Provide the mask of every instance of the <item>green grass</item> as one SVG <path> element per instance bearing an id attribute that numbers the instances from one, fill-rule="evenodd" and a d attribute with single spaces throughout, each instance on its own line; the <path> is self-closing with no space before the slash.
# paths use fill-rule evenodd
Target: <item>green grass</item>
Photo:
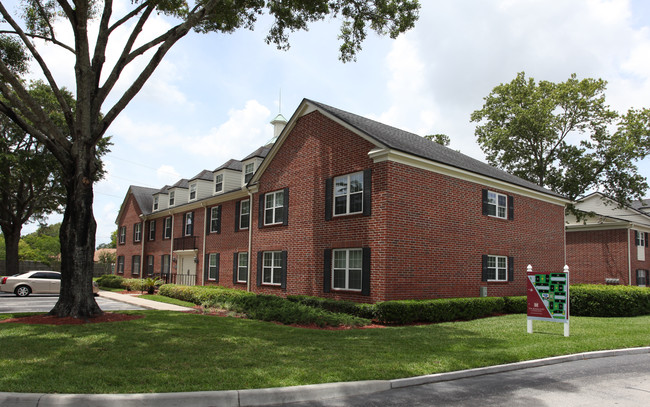
<path id="1" fill-rule="evenodd" d="M 473 321 L 402 327 L 329 331 L 297 328 L 250 320 L 160 311 L 132 311 L 146 318 L 125 322 L 61 326 L 10 324 L 0 324 L 0 390 L 7 392 L 108 393 L 171 392 L 260 388 L 343 381 L 398 378 L 471 368 L 587 351 L 650 345 L 650 316 L 627 318 L 599 318 L 577 317 L 571 319 L 571 338 L 562 337 L 563 324 L 535 321 L 535 334 L 526 334 L 526 316 L 522 314 L 487 318 Z"/>
<path id="2" fill-rule="evenodd" d="M 191 308 L 195 306 L 195 304 L 190 302 L 180 300 L 156 294 L 154 295 L 145 294 L 140 296 L 141 298 L 160 302 L 165 303 L 177 305 Z"/>
<path id="3" fill-rule="evenodd" d="M 99 286 L 100 290 L 115 292 L 121 292 L 125 290 L 124 288 L 117 288 L 109 287 Z"/>

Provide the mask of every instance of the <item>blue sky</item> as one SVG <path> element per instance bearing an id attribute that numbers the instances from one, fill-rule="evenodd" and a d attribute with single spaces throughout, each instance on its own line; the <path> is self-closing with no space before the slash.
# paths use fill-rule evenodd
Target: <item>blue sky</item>
<path id="1" fill-rule="evenodd" d="M 538 80 L 564 81 L 574 72 L 580 77 L 602 78 L 608 81 L 607 102 L 621 113 L 632 107 L 650 107 L 650 2 L 617 0 L 472 0 L 438 1 L 424 0 L 416 28 L 395 40 L 370 34 L 356 62 L 344 64 L 338 60 L 338 20 L 328 20 L 312 25 L 309 31 L 292 34 L 290 51 L 279 51 L 263 41 L 271 22 L 262 17 L 253 31 L 241 31 L 231 35 L 189 34 L 168 55 L 153 77 L 108 131 L 115 144 L 105 158 L 107 177 L 95 185 L 95 215 L 98 225 L 97 244 L 109 241 L 116 217 L 129 184 L 159 188 L 207 169 L 212 170 L 231 158 L 240 159 L 272 138 L 272 127 L 268 124 L 279 111 L 288 119 L 303 98 L 309 98 L 419 134 L 446 133 L 451 139 L 451 147 L 479 159 L 485 158 L 475 141 L 471 112 L 481 107 L 484 99 L 497 84 L 511 81 L 521 70 Z M 72 60 L 64 53 L 50 46 L 41 48 L 48 61 L 56 60 L 54 73 L 61 84 L 73 88 Z M 145 35 L 153 35 L 172 23 L 158 16 L 146 28 Z M 650 159 L 639 164 L 643 176 L 650 177 Z M 127 70 L 117 91 L 123 90 L 133 73 Z M 131 3 L 116 0 L 115 15 Z M 65 26 L 59 26 L 59 37 L 66 39 Z M 36 227 L 32 224 L 23 230 L 27 234 Z M 60 216 L 53 216 L 49 222 L 60 222 Z"/>

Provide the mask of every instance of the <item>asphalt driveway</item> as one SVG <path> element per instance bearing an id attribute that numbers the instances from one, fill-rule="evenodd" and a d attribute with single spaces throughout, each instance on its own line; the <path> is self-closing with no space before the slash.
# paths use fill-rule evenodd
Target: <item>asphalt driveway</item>
<path id="1" fill-rule="evenodd" d="M 44 294 L 32 294 L 27 297 L 17 297 L 13 294 L 0 292 L 0 313 L 44 312 L 50 311 L 54 306 L 58 299 L 58 295 Z M 97 304 L 104 311 L 144 310 L 145 308 L 134 305 L 101 297 L 96 297 Z"/>

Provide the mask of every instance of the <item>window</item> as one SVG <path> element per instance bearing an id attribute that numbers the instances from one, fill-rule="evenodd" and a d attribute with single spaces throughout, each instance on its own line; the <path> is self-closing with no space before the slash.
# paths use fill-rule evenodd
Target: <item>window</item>
<path id="1" fill-rule="evenodd" d="M 153 206 L 153 211 L 154 211 L 158 210 L 159 206 L 159 197 L 157 196 L 154 197 Z"/>
<path id="2" fill-rule="evenodd" d="M 284 191 L 278 191 L 274 192 L 265 194 L 264 215 L 264 225 L 280 224 L 284 222 Z"/>
<path id="3" fill-rule="evenodd" d="M 174 205 L 175 199 L 175 191 L 171 191 L 169 194 L 169 205 L 170 207 Z"/>
<path id="4" fill-rule="evenodd" d="M 134 242 L 140 242 L 142 237 L 141 229 L 142 225 L 141 223 L 138 223 L 134 224 L 134 239 L 133 237 Z"/>
<path id="5" fill-rule="evenodd" d="M 149 240 L 151 241 L 155 240 L 156 224 L 156 220 L 151 220 L 149 223 Z"/>
<path id="6" fill-rule="evenodd" d="M 514 218 L 513 201 L 513 197 L 491 191 L 484 189 L 482 192 L 483 210 L 482 208 L 483 215 L 504 219 L 513 220 Z"/>
<path id="7" fill-rule="evenodd" d="M 262 284 L 275 285 L 281 285 L 282 279 L 282 272 L 283 266 L 282 257 L 282 252 L 278 251 L 272 252 L 263 252 L 262 279 Z"/>
<path id="8" fill-rule="evenodd" d="M 197 197 L 197 184 L 195 183 L 193 184 L 191 184 L 189 190 L 189 200 L 195 200 Z"/>
<path id="9" fill-rule="evenodd" d="M 246 184 L 249 182 L 253 175 L 254 171 L 254 163 L 248 163 L 250 164 L 246 164 L 244 168 L 244 183 Z"/>
<path id="10" fill-rule="evenodd" d="M 350 290 L 361 291 L 362 285 L 362 279 L 363 257 L 362 249 L 337 249 L 332 251 L 333 256 L 332 263 L 332 289 L 337 290 Z"/>
<path id="11" fill-rule="evenodd" d="M 346 175 L 334 178 L 334 215 L 345 215 L 363 212 L 363 182 L 364 178 L 362 172 Z"/>
<path id="12" fill-rule="evenodd" d="M 208 256 L 208 266 L 207 264 L 208 271 L 207 276 L 207 280 L 213 281 L 217 281 L 218 271 L 218 263 L 219 255 L 216 253 L 210 253 Z"/>
<path id="13" fill-rule="evenodd" d="M 223 192 L 223 174 L 217 174 L 219 175 L 215 175 L 215 193 Z"/>
<path id="14" fill-rule="evenodd" d="M 244 229 L 248 229 L 250 221 L 250 200 L 244 200 L 237 203 L 238 207 L 239 207 L 238 216 L 237 230 Z"/>
<path id="15" fill-rule="evenodd" d="M 153 276 L 154 272 L 154 256 L 152 255 L 148 255 L 147 258 L 147 275 L 149 276 Z"/>
<path id="16" fill-rule="evenodd" d="M 641 246 L 648 247 L 647 240 L 647 233 L 636 231 L 635 232 L 635 242 L 636 246 Z"/>
<path id="17" fill-rule="evenodd" d="M 169 274 L 170 270 L 170 255 L 161 255 L 161 274 Z"/>
<path id="18" fill-rule="evenodd" d="M 163 239 L 170 239 L 172 235 L 172 217 L 168 217 L 164 219 L 164 228 Z"/>
<path id="19" fill-rule="evenodd" d="M 482 281 L 497 281 L 499 282 L 514 281 L 514 261 L 513 257 L 509 257 L 496 255 L 482 255 Z"/>
<path id="20" fill-rule="evenodd" d="M 185 236 L 189 236 L 193 235 L 193 217 L 194 213 L 193 212 L 189 212 L 184 215 L 184 234 Z"/>
<path id="21" fill-rule="evenodd" d="M 118 256 L 117 259 L 117 273 L 119 274 L 123 274 L 124 272 L 124 256 Z"/>
<path id="22" fill-rule="evenodd" d="M 139 275 L 140 273 L 140 264 L 141 260 L 140 259 L 140 255 L 135 255 L 133 256 L 132 257 L 132 275 Z"/>
<path id="23" fill-rule="evenodd" d="M 125 244 L 126 240 L 126 226 L 121 226 L 119 232 L 119 244 Z"/>
<path id="24" fill-rule="evenodd" d="M 220 226 L 221 210 L 221 206 L 216 206 L 211 208 L 210 209 L 210 221 L 208 227 L 208 233 L 220 233 Z"/>
<path id="25" fill-rule="evenodd" d="M 248 252 L 241 252 L 239 253 L 235 253 L 234 281 L 234 283 L 246 283 L 248 279 Z"/>

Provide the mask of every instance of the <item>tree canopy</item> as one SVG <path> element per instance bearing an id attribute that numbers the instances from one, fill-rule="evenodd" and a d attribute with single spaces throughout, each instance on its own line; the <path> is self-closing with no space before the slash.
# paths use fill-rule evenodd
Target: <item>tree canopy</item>
<path id="1" fill-rule="evenodd" d="M 417 0 L 295 0 L 287 1 L 243 0 L 207 0 L 191 3 L 180 0 L 134 0 L 114 8 L 113 0 L 83 0 L 71 2 L 67 0 L 23 0 L 21 10 L 22 25 L 0 1 L 0 31 L 21 43 L 39 68 L 63 115 L 65 128 L 58 127 L 29 92 L 9 62 L 11 53 L 6 51 L 0 59 L 0 93 L 4 98 L 0 103 L 0 111 L 26 132 L 45 145 L 60 163 L 62 170 L 62 183 L 66 190 L 66 205 L 61 229 L 62 271 L 61 295 L 52 313 L 61 316 L 88 317 L 102 313 L 92 296 L 92 267 L 95 244 L 96 224 L 92 210 L 93 184 L 101 167 L 96 152 L 97 146 L 111 124 L 142 88 L 171 48 L 191 30 L 203 33 L 227 34 L 240 29 L 252 29 L 261 14 L 266 13 L 274 20 L 265 40 L 283 50 L 289 47 L 289 34 L 297 30 L 306 30 L 310 23 L 331 17 L 342 19 L 340 31 L 340 60 L 353 61 L 369 30 L 393 38 L 413 27 L 418 16 L 419 4 Z M 39 51 L 36 38 L 74 54 L 75 92 L 76 105 L 73 110 L 48 64 Z M 164 14 L 172 24 L 167 31 L 150 40 L 140 38 L 145 24 L 155 14 Z M 115 94 L 115 85 L 126 68 L 136 60 L 145 61 L 126 91 Z M 109 41 L 115 45 L 120 37 L 113 34 L 122 27 L 129 30 L 115 63 L 108 67 L 106 54 Z M 67 22 L 73 32 L 73 40 L 68 44 L 55 34 L 56 19 Z M 113 15 L 116 10 L 124 11 L 122 15 Z"/>
<path id="2" fill-rule="evenodd" d="M 497 85 L 486 98 L 483 108 L 472 113 L 471 120 L 478 123 L 475 131 L 478 141 L 490 164 L 563 195 L 573 200 L 589 192 L 598 190 L 604 192 L 620 204 L 628 204 L 633 199 L 642 198 L 648 187 L 647 180 L 638 173 L 637 161 L 645 158 L 650 152 L 650 109 L 631 109 L 623 115 L 609 108 L 605 101 L 606 82 L 601 79 L 580 79 L 574 74 L 565 82 L 534 81 L 522 72 L 510 83 Z"/>

